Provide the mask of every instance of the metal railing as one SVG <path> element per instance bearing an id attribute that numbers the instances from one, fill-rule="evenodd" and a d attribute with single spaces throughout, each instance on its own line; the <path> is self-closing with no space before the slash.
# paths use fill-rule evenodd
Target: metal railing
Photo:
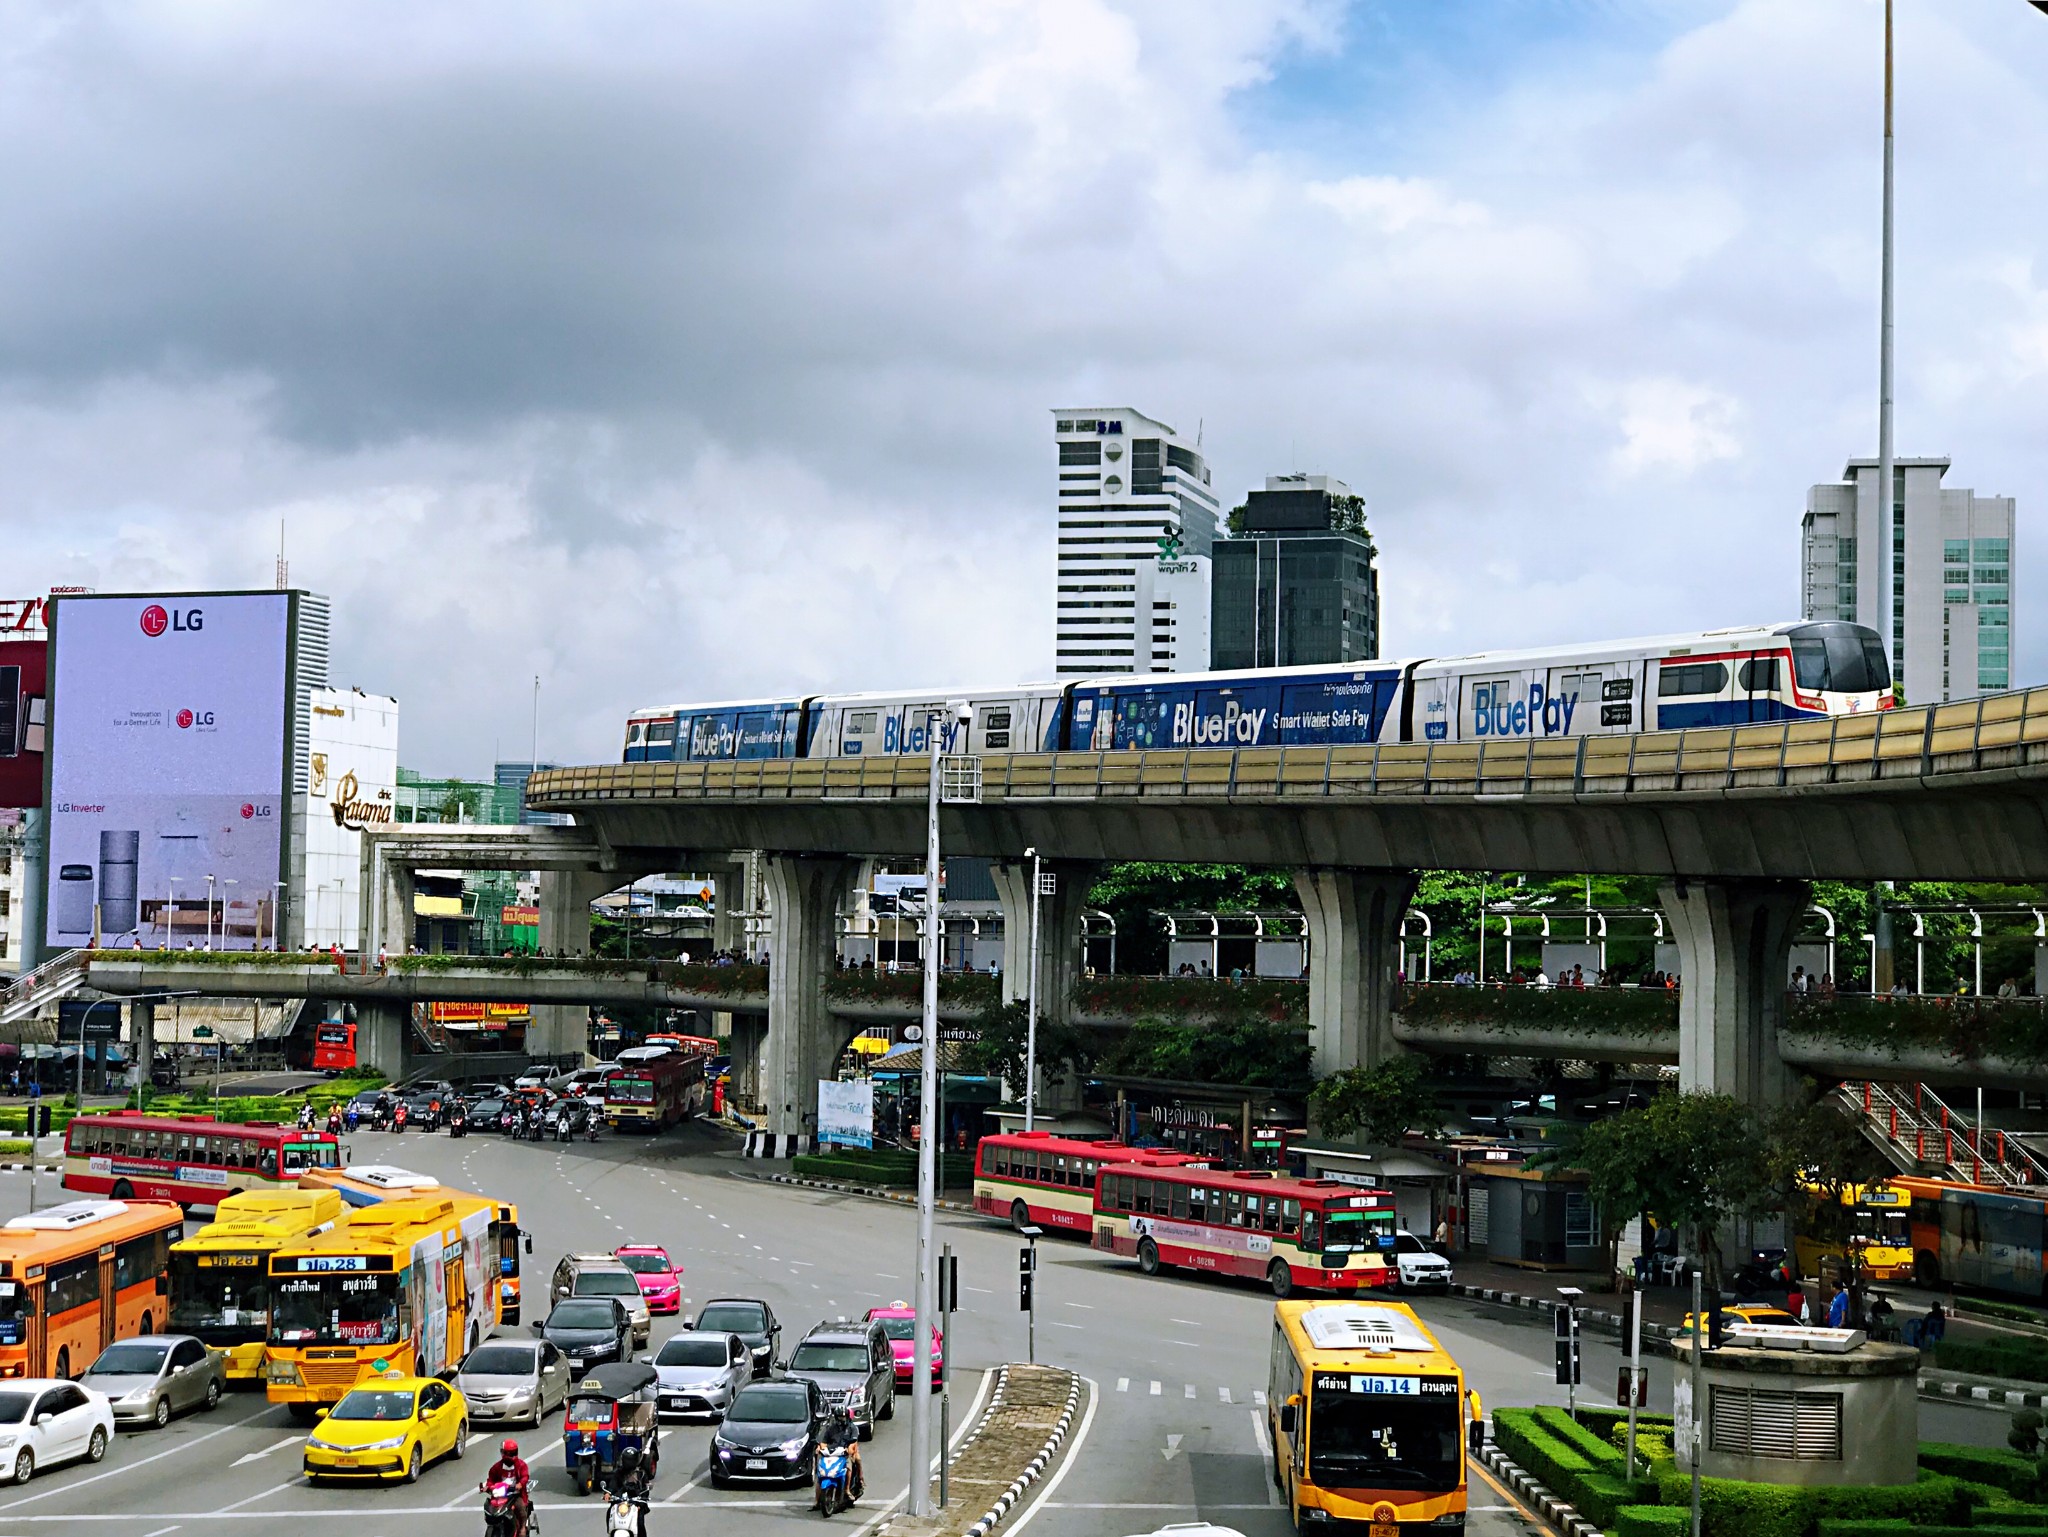
<path id="1" fill-rule="evenodd" d="M 35 1012 L 49 1002 L 61 998 L 78 989 L 85 980 L 85 952 L 74 950 L 64 952 L 18 978 L 15 982 L 0 992 L 0 1025 L 9 1024 Z"/>
<path id="2" fill-rule="evenodd" d="M 1139 750 L 981 755 L 980 801 L 1083 799 L 1270 800 L 1431 796 L 1592 798 L 1649 793 L 1689 794 L 1913 780 L 2048 763 L 2048 687 L 1934 706 L 1826 718 L 1603 736 L 1196 750 Z M 921 800 L 928 792 L 928 760 L 907 756 L 609 764 L 542 771 L 529 781 L 530 805 L 560 809 L 619 800 Z"/>
<path id="3" fill-rule="evenodd" d="M 2016 1137 L 2010 1138 L 2002 1131 L 1986 1131 L 1974 1117 L 1949 1105 L 1930 1087 L 1922 1083 L 1867 1082 L 1842 1084 L 1837 1096 L 1852 1109 L 1860 1111 L 1897 1160 L 1916 1169 L 1934 1168 L 1945 1178 L 1959 1182 L 2007 1187 L 2048 1185 L 2048 1168 Z"/>

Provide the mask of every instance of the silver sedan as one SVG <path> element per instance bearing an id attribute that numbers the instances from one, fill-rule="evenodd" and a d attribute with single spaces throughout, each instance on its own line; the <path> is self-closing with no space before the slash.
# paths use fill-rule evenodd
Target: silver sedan
<path id="1" fill-rule="evenodd" d="M 80 1385 L 108 1399 L 117 1426 L 167 1426 L 175 1413 L 194 1408 L 210 1410 L 218 1404 L 227 1387 L 225 1360 L 194 1336 L 148 1335 L 117 1342 L 107 1347 L 80 1378 Z"/>
<path id="2" fill-rule="evenodd" d="M 660 1415 L 722 1419 L 740 1388 L 753 1379 L 753 1364 L 747 1345 L 736 1335 L 712 1332 L 683 1332 L 670 1337 L 650 1359 L 658 1379 L 658 1403 Z"/>
<path id="3" fill-rule="evenodd" d="M 543 1417 L 565 1403 L 570 1392 L 571 1374 L 568 1360 L 556 1346 L 544 1340 L 492 1339 L 476 1347 L 463 1362 L 453 1382 L 469 1405 L 471 1423 L 479 1425 L 491 1423 L 539 1425 Z"/>

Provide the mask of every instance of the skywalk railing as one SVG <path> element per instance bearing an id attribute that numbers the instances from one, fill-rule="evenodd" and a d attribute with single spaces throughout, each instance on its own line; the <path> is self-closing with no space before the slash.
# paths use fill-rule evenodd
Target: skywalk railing
<path id="1" fill-rule="evenodd" d="M 979 803 L 1072 799 L 1296 801 L 1361 797 L 1596 797 L 1653 793 L 1691 794 L 1912 780 L 2048 764 L 2048 687 L 1942 705 L 1837 717 L 1604 736 L 1480 739 L 1459 742 L 1189 750 L 1138 750 L 982 755 Z M 530 804 L 560 810 L 615 801 L 786 801 L 922 800 L 928 792 L 928 760 L 915 756 L 611 764 L 542 771 L 529 784 Z"/>

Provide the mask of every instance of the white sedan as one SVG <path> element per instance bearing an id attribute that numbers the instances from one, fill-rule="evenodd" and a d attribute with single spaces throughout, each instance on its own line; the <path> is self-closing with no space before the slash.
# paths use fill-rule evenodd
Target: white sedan
<path id="1" fill-rule="evenodd" d="M 25 1485 L 39 1468 L 79 1459 L 95 1463 L 102 1461 L 114 1436 L 114 1417 L 109 1399 L 63 1379 L 21 1379 L 0 1384 L 0 1475 Z"/>

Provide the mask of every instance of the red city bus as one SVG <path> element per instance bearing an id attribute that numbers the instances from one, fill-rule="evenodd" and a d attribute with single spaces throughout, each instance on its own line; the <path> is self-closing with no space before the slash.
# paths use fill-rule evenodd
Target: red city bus
<path id="1" fill-rule="evenodd" d="M 613 1128 L 657 1132 L 702 1111 L 705 1092 L 705 1057 L 680 1055 L 672 1051 L 632 1062 L 609 1072 L 598 1087 L 604 1101 L 604 1114 Z"/>
<path id="2" fill-rule="evenodd" d="M 1389 1248 L 1396 1222 L 1392 1193 L 1329 1180 L 1284 1178 L 1263 1170 L 1134 1169 L 1105 1164 L 1098 1175 L 1094 1201 L 1094 1248 L 1134 1258 L 1147 1275 L 1169 1266 L 1265 1280 L 1282 1299 L 1302 1289 L 1345 1291 L 1394 1285 L 1398 1277 Z"/>
<path id="3" fill-rule="evenodd" d="M 1168 1149 L 1141 1149 L 1113 1140 L 1076 1140 L 1041 1131 L 996 1134 L 982 1138 L 978 1146 L 974 1182 L 974 1207 L 978 1213 L 1005 1218 L 1018 1228 L 1030 1225 L 1085 1234 L 1090 1230 L 1094 1209 L 1094 1190 L 1099 1167 L 1126 1163 L 1149 1167 L 1209 1167 L 1199 1156 Z"/>
<path id="4" fill-rule="evenodd" d="M 357 1024 L 340 1021 L 321 1021 L 315 1028 L 315 1045 L 310 1065 L 314 1071 L 336 1072 L 354 1069 L 358 1064 L 356 1050 Z"/>
<path id="5" fill-rule="evenodd" d="M 330 1134 L 275 1122 L 225 1123 L 205 1115 L 159 1116 L 137 1111 L 120 1110 L 76 1116 L 66 1129 L 63 1186 L 81 1194 L 113 1198 L 176 1201 L 179 1205 L 213 1207 L 226 1195 L 246 1190 L 290 1188 L 309 1169 L 337 1167 L 341 1161 L 340 1143 Z"/>

